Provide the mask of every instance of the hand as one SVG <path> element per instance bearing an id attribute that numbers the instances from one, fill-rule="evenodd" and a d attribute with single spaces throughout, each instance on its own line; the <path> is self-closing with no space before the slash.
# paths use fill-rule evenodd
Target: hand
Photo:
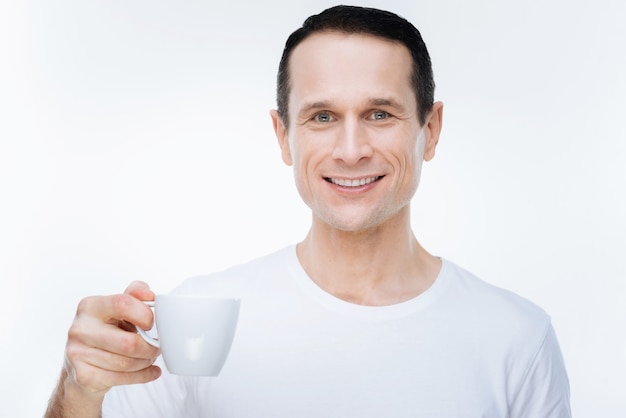
<path id="1" fill-rule="evenodd" d="M 77 313 L 68 334 L 65 365 L 66 381 L 64 386 L 70 385 L 87 396 L 103 397 L 112 386 L 148 382 L 160 377 L 161 369 L 153 364 L 160 351 L 144 341 L 136 332 L 135 326 L 149 330 L 153 321 L 152 310 L 140 300 L 154 300 L 154 294 L 144 282 L 133 282 L 124 293 L 119 295 L 90 297 L 83 299 L 78 306 Z"/>

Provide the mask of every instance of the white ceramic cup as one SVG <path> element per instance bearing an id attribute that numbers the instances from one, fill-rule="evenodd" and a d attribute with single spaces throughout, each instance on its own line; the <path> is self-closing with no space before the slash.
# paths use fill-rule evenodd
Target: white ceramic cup
<path id="1" fill-rule="evenodd" d="M 171 374 L 201 376 L 217 376 L 220 372 L 229 353 L 235 333 L 239 314 L 240 300 L 235 298 L 231 298 L 191 295 L 162 294 L 156 296 L 155 302 L 144 302 L 155 309 L 155 321 L 158 339 L 153 338 L 143 330 L 138 329 L 139 334 L 150 344 L 160 348 L 166 366 Z"/>

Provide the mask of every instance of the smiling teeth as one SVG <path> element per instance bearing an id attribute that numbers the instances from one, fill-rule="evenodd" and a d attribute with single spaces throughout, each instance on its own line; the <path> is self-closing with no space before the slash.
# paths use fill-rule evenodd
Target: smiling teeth
<path id="1" fill-rule="evenodd" d="M 372 183 L 378 179 L 378 177 L 372 177 L 368 178 L 358 179 L 353 180 L 345 179 L 337 179 L 331 178 L 328 180 L 334 184 L 344 187 L 356 187 L 361 186 Z"/>

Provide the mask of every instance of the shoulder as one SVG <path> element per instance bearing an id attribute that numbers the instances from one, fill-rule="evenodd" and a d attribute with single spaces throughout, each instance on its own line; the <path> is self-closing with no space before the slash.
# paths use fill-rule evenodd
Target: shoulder
<path id="1" fill-rule="evenodd" d="M 551 319 L 544 309 L 528 299 L 508 290 L 493 285 L 479 278 L 475 275 L 451 262 L 444 260 L 444 268 L 448 287 L 444 303 L 450 311 L 454 312 L 462 326 L 482 336 L 486 342 L 498 344 L 502 343 L 514 347 L 526 347 L 532 351 L 536 350 L 540 347 L 551 327 Z"/>
<path id="2" fill-rule="evenodd" d="M 445 277 L 447 288 L 442 301 L 443 306 L 442 314 L 447 317 L 448 332 L 463 336 L 457 343 L 462 344 L 468 356 L 475 355 L 477 359 L 484 358 L 486 353 L 492 365 L 503 365 L 511 382 L 511 397 L 519 395 L 523 382 L 527 383 L 535 379 L 540 380 L 541 376 L 551 382 L 544 382 L 547 387 L 546 391 L 555 390 L 567 393 L 567 385 L 562 385 L 567 379 L 562 357 L 550 317 L 546 311 L 531 301 L 511 291 L 489 284 L 468 271 L 448 261 L 444 261 Z"/>
<path id="3" fill-rule="evenodd" d="M 205 293 L 220 294 L 225 293 L 231 297 L 231 293 L 239 295 L 243 286 L 252 291 L 255 287 L 264 288 L 271 284 L 271 280 L 277 280 L 286 277 L 286 273 L 297 260 L 295 253 L 295 245 L 291 245 L 274 252 L 238 265 L 233 266 L 221 271 L 203 275 L 194 276 L 187 279 L 174 289 L 174 293 L 195 293 L 200 294 Z"/>
<path id="4" fill-rule="evenodd" d="M 497 312 L 509 318 L 514 317 L 543 322 L 548 319 L 547 312 L 530 300 L 504 288 L 498 287 L 483 280 L 467 270 L 449 261 L 444 260 L 444 267 L 450 287 L 451 294 L 461 302 L 461 306 L 472 309 L 478 313 L 492 313 Z"/>

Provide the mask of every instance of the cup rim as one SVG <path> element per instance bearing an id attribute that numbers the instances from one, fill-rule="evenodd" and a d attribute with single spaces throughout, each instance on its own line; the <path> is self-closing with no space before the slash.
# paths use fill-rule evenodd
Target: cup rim
<path id="1" fill-rule="evenodd" d="M 156 294 L 154 299 L 163 297 L 170 298 L 180 298 L 193 299 L 214 300 L 223 300 L 236 301 L 240 301 L 240 297 L 221 295 L 214 295 L 192 294 L 165 293 L 161 294 Z"/>

